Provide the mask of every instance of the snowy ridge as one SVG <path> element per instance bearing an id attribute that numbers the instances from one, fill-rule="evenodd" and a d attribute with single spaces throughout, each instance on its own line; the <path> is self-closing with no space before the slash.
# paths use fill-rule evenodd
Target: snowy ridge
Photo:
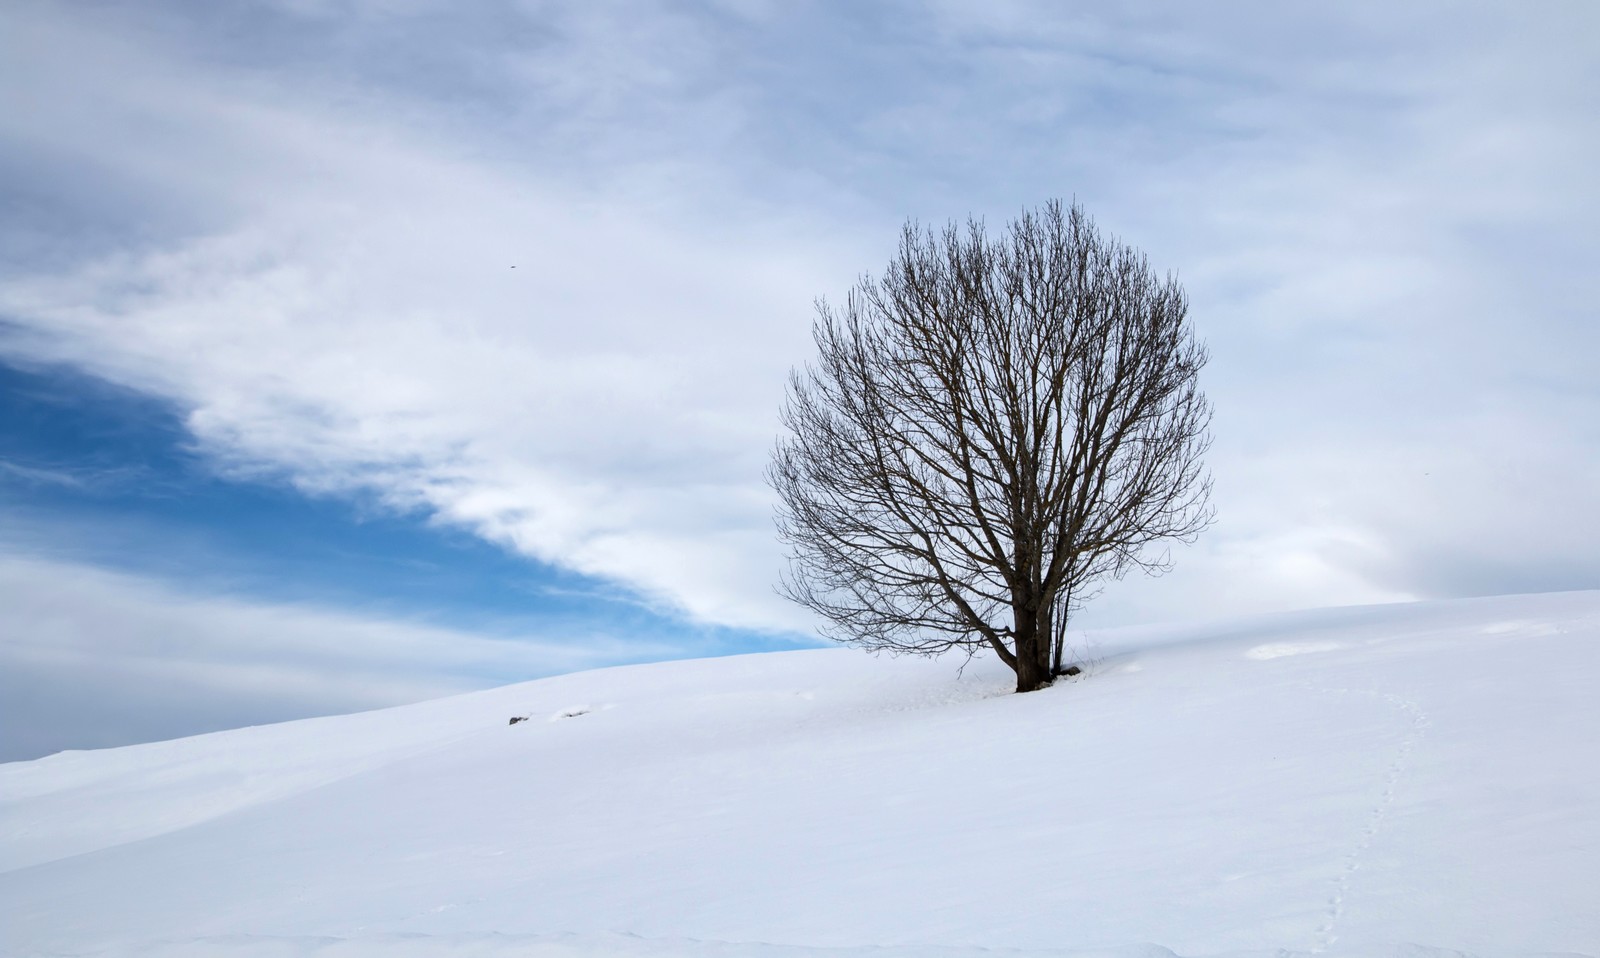
<path id="1" fill-rule="evenodd" d="M 1600 716 L 1591 691 L 1600 663 L 1600 592 L 1313 611 L 1225 623 L 1123 630 L 1084 637 L 1088 674 L 1037 694 L 1011 696 L 1007 672 L 993 663 L 876 658 L 840 649 L 602 669 L 411 706 L 0 766 L 0 954 L 13 955 L 428 956 L 858 958 L 1167 958 L 1171 956 L 1600 957 Z"/>

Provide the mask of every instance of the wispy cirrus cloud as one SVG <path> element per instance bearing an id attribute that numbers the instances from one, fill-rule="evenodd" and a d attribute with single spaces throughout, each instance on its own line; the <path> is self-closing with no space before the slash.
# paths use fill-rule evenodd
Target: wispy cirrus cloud
<path id="1" fill-rule="evenodd" d="M 684 654 L 692 650 L 649 635 L 497 634 L 440 627 L 386 615 L 190 591 L 141 576 L 102 570 L 75 562 L 0 555 L 0 604 L 5 616 L 0 633 L 0 762 L 31 758 L 64 748 L 105 747 L 301 717 L 388 706 L 584 668 Z"/>
<path id="2" fill-rule="evenodd" d="M 26 483 L 82 489 L 89 487 L 92 483 L 79 470 L 44 467 L 0 460 L 0 475 L 12 480 Z"/>

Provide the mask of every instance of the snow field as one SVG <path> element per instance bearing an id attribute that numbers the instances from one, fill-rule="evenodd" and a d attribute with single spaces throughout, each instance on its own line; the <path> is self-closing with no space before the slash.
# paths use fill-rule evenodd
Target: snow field
<path id="1" fill-rule="evenodd" d="M 1027 696 L 1008 695 L 1009 675 L 997 662 L 875 658 L 845 649 L 780 653 L 591 671 L 400 708 L 0 765 L 0 950 L 13 955 L 434 956 L 938 956 L 1471 955 L 1600 954 L 1600 713 L 1590 689 L 1600 661 L 1600 592 L 1314 611 L 1231 623 L 1124 630 L 1087 637 L 1096 662 L 1085 676 Z"/>

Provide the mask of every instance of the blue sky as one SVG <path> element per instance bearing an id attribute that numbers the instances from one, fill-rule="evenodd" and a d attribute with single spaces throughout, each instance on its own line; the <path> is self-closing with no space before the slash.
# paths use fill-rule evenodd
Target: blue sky
<path id="1" fill-rule="evenodd" d="M 808 644 L 808 622 L 770 589 L 781 562 L 762 476 L 787 369 L 808 359 L 811 303 L 882 267 L 904 220 L 1004 219 L 1053 197 L 1069 198 L 1183 280 L 1213 357 L 1205 385 L 1216 404 L 1217 523 L 1165 578 L 1115 583 L 1081 618 L 1085 629 L 1336 604 L 1600 587 L 1600 391 L 1596 388 L 1600 115 L 1600 16 L 1591 4 L 1349 4 L 1317 10 L 1271 4 L 839 3 L 437 3 L 430 0 L 264 0 L 249 3 L 7 4 L 0 22 L 0 760 L 396 702 L 583 667 Z"/>

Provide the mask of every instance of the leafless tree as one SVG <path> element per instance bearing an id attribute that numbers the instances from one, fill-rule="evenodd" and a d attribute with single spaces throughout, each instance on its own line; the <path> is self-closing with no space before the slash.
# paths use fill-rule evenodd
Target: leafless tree
<path id="1" fill-rule="evenodd" d="M 1062 667 L 1068 617 L 1108 580 L 1136 568 L 1158 573 L 1171 565 L 1164 543 L 1192 540 L 1210 521 L 1210 481 L 1201 460 L 1209 444 L 1210 407 L 1196 380 L 1208 356 L 1187 322 L 1187 297 L 1174 277 L 1154 274 L 1143 254 L 1100 233 L 1079 206 L 1054 202 L 1022 216 L 995 238 L 978 221 L 936 232 L 908 224 L 885 275 L 861 279 L 839 310 L 820 300 L 813 332 L 819 358 L 792 375 L 782 419 L 789 433 L 776 446 L 767 477 L 779 496 L 778 527 L 793 555 L 781 592 L 820 615 L 829 637 L 871 649 L 924 653 L 991 648 L 1016 674 L 1019 693 L 1047 686 Z"/>

